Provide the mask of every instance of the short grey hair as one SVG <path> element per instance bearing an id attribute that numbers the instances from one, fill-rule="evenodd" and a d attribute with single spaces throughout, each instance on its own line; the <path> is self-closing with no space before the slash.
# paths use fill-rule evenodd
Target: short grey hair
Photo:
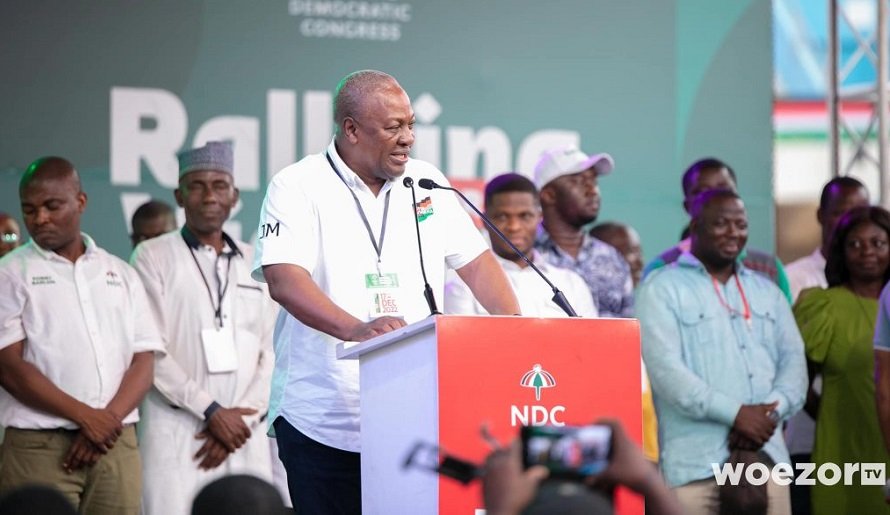
<path id="1" fill-rule="evenodd" d="M 350 73 L 341 80 L 336 87 L 333 106 L 333 113 L 336 134 L 340 133 L 343 120 L 348 117 L 356 117 L 360 110 L 363 101 L 368 94 L 387 86 L 394 85 L 398 86 L 396 79 L 390 75 L 376 70 L 361 70 Z"/>

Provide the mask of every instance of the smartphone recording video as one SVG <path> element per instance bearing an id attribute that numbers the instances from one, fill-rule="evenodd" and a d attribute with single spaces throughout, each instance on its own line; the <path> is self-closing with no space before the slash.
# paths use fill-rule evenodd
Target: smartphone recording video
<path id="1" fill-rule="evenodd" d="M 521 435 L 524 466 L 543 465 L 549 469 L 552 477 L 579 479 L 600 473 L 607 467 L 610 455 L 612 431 L 608 425 L 589 425 L 587 426 L 524 426 Z"/>

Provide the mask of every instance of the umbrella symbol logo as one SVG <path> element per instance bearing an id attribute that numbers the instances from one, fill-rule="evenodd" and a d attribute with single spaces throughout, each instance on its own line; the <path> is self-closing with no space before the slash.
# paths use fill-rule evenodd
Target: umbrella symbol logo
<path id="1" fill-rule="evenodd" d="M 556 381 L 552 374 L 543 369 L 540 364 L 534 364 L 533 368 L 522 376 L 520 383 L 521 386 L 535 389 L 535 396 L 537 401 L 540 401 L 542 388 L 548 388 L 556 386 Z"/>

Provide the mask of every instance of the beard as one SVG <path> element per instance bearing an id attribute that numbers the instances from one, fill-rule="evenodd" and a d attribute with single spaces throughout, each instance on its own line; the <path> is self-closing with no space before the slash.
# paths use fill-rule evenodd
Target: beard
<path id="1" fill-rule="evenodd" d="M 707 268 L 726 268 L 730 267 L 734 270 L 739 256 L 741 252 L 731 256 L 720 252 L 715 249 L 703 249 L 693 247 L 692 252 Z"/>
<path id="2" fill-rule="evenodd" d="M 594 223 L 598 217 L 598 212 L 594 213 L 575 213 L 573 217 L 567 218 L 567 221 L 573 226 L 579 229 Z"/>

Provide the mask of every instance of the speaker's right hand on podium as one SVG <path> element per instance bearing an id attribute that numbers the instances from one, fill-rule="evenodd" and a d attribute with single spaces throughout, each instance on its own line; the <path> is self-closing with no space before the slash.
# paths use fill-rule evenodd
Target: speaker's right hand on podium
<path id="1" fill-rule="evenodd" d="M 388 332 L 398 329 L 407 325 L 403 318 L 389 316 L 379 317 L 368 322 L 361 323 L 352 328 L 346 341 L 350 341 L 361 342 Z"/>

